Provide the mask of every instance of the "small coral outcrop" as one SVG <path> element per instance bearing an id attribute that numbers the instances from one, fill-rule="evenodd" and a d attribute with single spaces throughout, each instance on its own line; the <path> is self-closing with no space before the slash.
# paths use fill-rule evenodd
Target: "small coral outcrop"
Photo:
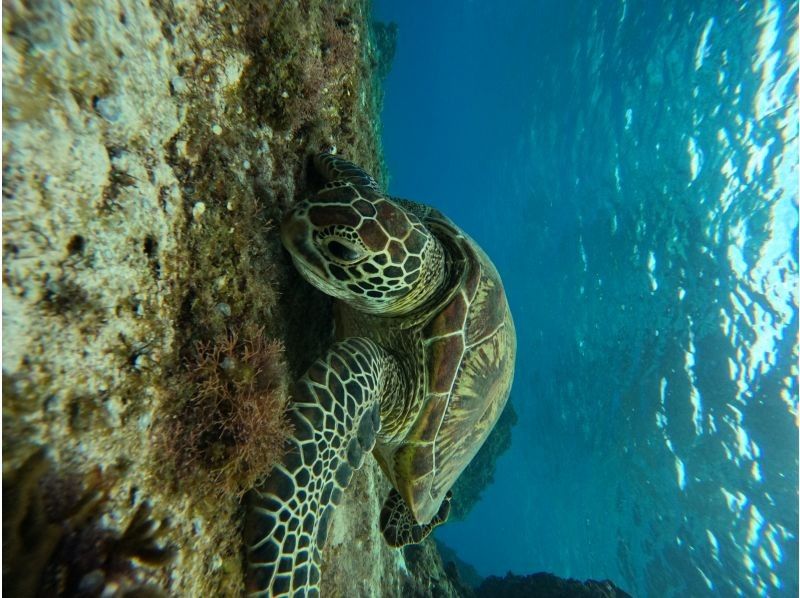
<path id="1" fill-rule="evenodd" d="M 19 468 L 3 475 L 3 590 L 16 598 L 43 596 L 117 596 L 122 597 L 167 596 L 143 568 L 159 568 L 171 562 L 177 553 L 173 545 L 162 546 L 157 541 L 169 529 L 165 521 L 157 522 L 151 518 L 151 506 L 145 502 L 140 503 L 123 532 L 108 528 L 100 522 L 106 510 L 105 482 L 97 470 L 82 483 L 76 479 L 58 476 L 44 450 L 39 449 L 27 458 Z"/>

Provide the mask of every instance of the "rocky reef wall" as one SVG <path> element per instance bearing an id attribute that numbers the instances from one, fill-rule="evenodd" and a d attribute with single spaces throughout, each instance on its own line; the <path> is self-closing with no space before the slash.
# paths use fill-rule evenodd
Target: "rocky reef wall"
<path id="1" fill-rule="evenodd" d="M 276 225 L 283 210 L 305 193 L 308 155 L 331 145 L 384 179 L 378 129 L 379 75 L 386 73 L 394 39 L 391 27 L 371 35 L 368 3 L 359 0 L 213 1 L 154 0 L 148 3 L 111 0 L 9 0 L 3 4 L 3 376 L 4 586 L 20 595 L 75 593 L 122 595 L 141 589 L 175 596 L 238 595 L 241 587 L 241 494 L 280 454 L 288 384 L 329 341 L 329 302 L 297 278 L 280 246 Z M 360 471 L 334 522 L 324 569 L 325 596 L 352 595 L 352 579 L 363 579 L 360 595 L 389 595 L 411 587 L 424 594 L 436 572 L 415 572 L 406 567 L 403 553 L 386 548 L 377 530 L 378 508 L 389 487 L 372 464 Z M 427 558 L 441 564 L 431 544 Z"/>

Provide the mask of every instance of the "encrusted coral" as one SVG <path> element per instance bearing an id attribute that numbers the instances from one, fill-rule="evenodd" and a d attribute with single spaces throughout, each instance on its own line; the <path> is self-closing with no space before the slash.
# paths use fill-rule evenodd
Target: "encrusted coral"
<path id="1" fill-rule="evenodd" d="M 233 330 L 211 342 L 199 342 L 194 346 L 194 358 L 187 362 L 183 390 L 187 394 L 169 417 L 161 433 L 164 455 L 172 460 L 177 477 L 183 481 L 189 480 L 205 494 L 241 495 L 280 458 L 284 440 L 290 431 L 286 420 L 287 376 L 282 343 L 267 339 L 260 328 L 243 339 Z"/>
<path id="2" fill-rule="evenodd" d="M 141 569 L 133 564 L 132 560 L 151 567 L 160 567 L 170 562 L 176 554 L 176 548 L 160 546 L 157 541 L 167 528 L 164 522 L 152 521 L 150 504 L 141 502 L 122 534 L 101 525 L 100 520 L 106 500 L 103 479 L 97 471 L 88 476 L 84 489 L 76 479 L 56 476 L 44 450 L 38 449 L 16 470 L 3 475 L 3 589 L 16 598 L 40 596 L 161 596 L 165 594 L 154 584 L 147 582 Z"/>

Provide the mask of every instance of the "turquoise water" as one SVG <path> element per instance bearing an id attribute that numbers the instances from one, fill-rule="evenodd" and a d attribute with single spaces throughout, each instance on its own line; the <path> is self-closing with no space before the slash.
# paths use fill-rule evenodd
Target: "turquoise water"
<path id="1" fill-rule="evenodd" d="M 383 137 L 393 193 L 437 205 L 470 233 L 492 256 L 504 278 L 518 330 L 520 348 L 512 399 L 520 418 L 510 451 L 499 460 L 496 481 L 465 522 L 444 525 L 436 534 L 483 575 L 543 571 L 580 578 L 609 578 L 636 596 L 795 596 L 798 591 L 798 203 L 797 2 L 655 2 L 627 0 L 612 2 L 521 0 L 514 2 L 376 2 L 374 17 L 399 24 L 397 54 L 386 84 Z"/>

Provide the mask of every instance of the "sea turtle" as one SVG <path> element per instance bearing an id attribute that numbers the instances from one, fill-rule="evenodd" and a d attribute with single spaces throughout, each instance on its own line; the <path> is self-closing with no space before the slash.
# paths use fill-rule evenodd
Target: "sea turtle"
<path id="1" fill-rule="evenodd" d="M 506 403 L 512 382 L 516 347 L 515 331 L 501 280 L 491 261 L 472 239 L 434 208 L 386 195 L 372 177 L 357 166 L 328 152 L 315 156 L 314 166 L 326 183 L 314 196 L 293 206 L 281 226 L 282 240 L 300 274 L 311 284 L 335 299 L 335 343 L 294 386 L 290 416 L 295 431 L 283 461 L 248 494 L 245 527 L 247 591 L 254 596 L 315 596 L 319 594 L 320 564 L 332 513 L 356 469 L 362 466 L 366 452 L 372 451 L 393 487 L 382 509 L 379 523 L 384 537 L 392 547 L 419 542 L 448 517 L 452 485 L 482 445 Z"/>

